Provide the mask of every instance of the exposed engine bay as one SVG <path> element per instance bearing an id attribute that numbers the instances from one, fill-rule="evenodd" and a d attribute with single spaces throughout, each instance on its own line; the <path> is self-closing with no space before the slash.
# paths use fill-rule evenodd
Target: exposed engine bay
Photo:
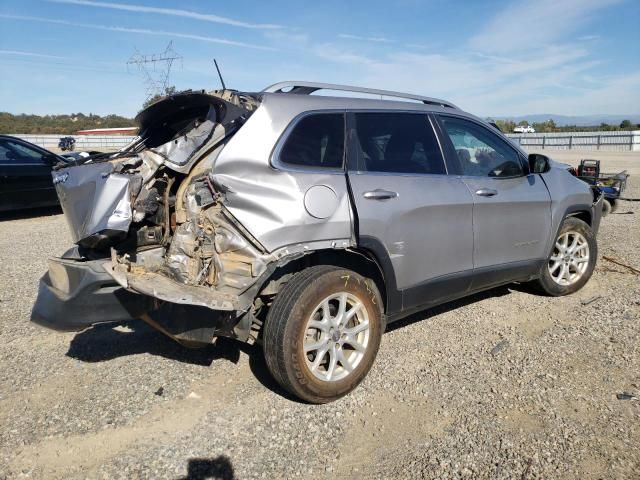
<path id="1" fill-rule="evenodd" d="M 152 297 L 156 300 L 217 310 L 229 316 L 239 315 L 248 310 L 252 302 L 241 297 L 267 269 L 273 259 L 232 216 L 224 205 L 224 187 L 216 184 L 211 173 L 217 156 L 227 141 L 243 124 L 260 104 L 259 96 L 223 90 L 209 93 L 184 92 L 161 100 L 139 113 L 136 119 L 140 126 L 139 136 L 127 147 L 118 152 L 87 157 L 81 165 L 59 165 L 53 173 L 54 183 L 80 256 L 90 260 L 104 259 L 103 268 L 125 289 Z"/>

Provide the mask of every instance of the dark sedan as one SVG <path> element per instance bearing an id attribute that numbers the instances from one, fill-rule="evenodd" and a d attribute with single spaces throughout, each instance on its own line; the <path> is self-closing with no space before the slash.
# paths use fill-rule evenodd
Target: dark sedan
<path id="1" fill-rule="evenodd" d="M 51 170 L 56 163 L 66 161 L 63 158 L 45 149 L 15 137 L 0 134 L 0 211 L 10 211 L 20 209 L 58 205 L 58 198 L 52 181 Z"/>

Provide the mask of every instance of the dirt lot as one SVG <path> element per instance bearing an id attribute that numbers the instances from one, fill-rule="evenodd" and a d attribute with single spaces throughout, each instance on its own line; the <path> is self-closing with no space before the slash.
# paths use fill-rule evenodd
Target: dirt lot
<path id="1" fill-rule="evenodd" d="M 61 254 L 70 243 L 63 216 L 53 210 L 0 220 L 0 252 L 3 267 L 0 300 L 0 479 L 161 478 L 488 478 L 497 479 L 568 478 L 640 478 L 640 277 L 630 270 L 600 258 L 594 277 L 581 292 L 566 298 L 543 298 L 515 284 L 413 316 L 389 328 L 371 374 L 353 394 L 328 406 L 304 405 L 289 398 L 269 379 L 259 349 L 225 341 L 202 350 L 186 350 L 139 322 L 96 328 L 77 334 L 53 333 L 29 324 L 29 312 L 48 256 Z M 640 203 L 623 203 L 617 213 L 603 220 L 599 236 L 600 256 L 607 255 L 640 270 Z M 606 158 L 606 171 L 627 168 L 640 175 L 640 154 L 593 154 L 589 157 Z M 631 179 L 627 195 L 640 198 L 640 176 Z"/>

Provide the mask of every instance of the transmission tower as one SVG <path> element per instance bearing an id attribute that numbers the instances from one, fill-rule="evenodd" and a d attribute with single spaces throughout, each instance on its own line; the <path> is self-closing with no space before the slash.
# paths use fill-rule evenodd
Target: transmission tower
<path id="1" fill-rule="evenodd" d="M 157 54 L 141 54 L 136 47 L 134 54 L 127 60 L 127 68 L 134 66 L 142 75 L 146 90 L 146 101 L 154 96 L 159 94 L 163 94 L 169 85 L 169 78 L 174 62 L 178 61 L 182 64 L 183 57 L 173 50 L 173 42 L 170 40 L 164 52 Z"/>

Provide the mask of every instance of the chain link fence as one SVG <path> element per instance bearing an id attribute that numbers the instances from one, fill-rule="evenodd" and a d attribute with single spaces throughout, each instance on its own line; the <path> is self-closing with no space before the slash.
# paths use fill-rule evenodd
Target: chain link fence
<path id="1" fill-rule="evenodd" d="M 76 140 L 74 150 L 79 151 L 94 150 L 103 152 L 112 151 L 117 151 L 130 143 L 136 136 L 114 135 L 78 135 L 34 134 L 11 134 L 11 135 L 35 144 L 47 149 L 57 151 L 60 138 L 70 136 Z"/>

